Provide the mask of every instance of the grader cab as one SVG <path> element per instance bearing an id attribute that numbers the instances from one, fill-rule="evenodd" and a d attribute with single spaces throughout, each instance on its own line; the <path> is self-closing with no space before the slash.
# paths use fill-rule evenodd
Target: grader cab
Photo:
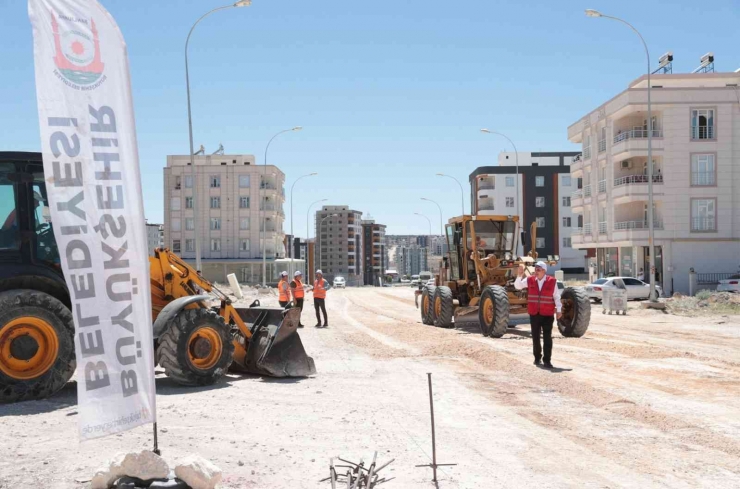
<path id="1" fill-rule="evenodd" d="M 504 335 L 509 325 L 509 314 L 527 314 L 527 290 L 515 290 L 514 284 L 520 265 L 524 264 L 527 276 L 534 273 L 534 263 L 539 260 L 553 266 L 559 262 L 559 256 L 549 256 L 545 259 L 539 258 L 534 246 L 526 256 L 517 256 L 519 229 L 518 216 L 461 216 L 450 220 L 445 228 L 449 252 L 443 259 L 434 286 L 422 286 L 416 295 L 421 297 L 421 317 L 424 324 L 447 328 L 454 327 L 455 323 L 478 322 L 483 335 L 497 338 Z M 590 317 L 590 300 L 580 289 L 567 288 L 561 294 L 562 306 L 562 318 L 558 320 L 558 328 L 564 337 L 582 337 L 588 328 Z M 532 223 L 530 232 L 531 244 L 536 243 L 536 223 Z"/>

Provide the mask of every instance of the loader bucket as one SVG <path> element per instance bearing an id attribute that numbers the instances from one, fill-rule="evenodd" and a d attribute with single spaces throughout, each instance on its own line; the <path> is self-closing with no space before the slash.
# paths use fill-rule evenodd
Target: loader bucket
<path id="1" fill-rule="evenodd" d="M 297 331 L 301 311 L 297 308 L 288 309 L 263 307 L 252 307 L 248 308 L 236 308 L 237 312 L 243 321 L 248 324 L 253 335 L 247 346 L 247 354 L 241 367 L 251 373 L 276 377 L 306 377 L 316 373 L 314 360 L 307 355 Z"/>

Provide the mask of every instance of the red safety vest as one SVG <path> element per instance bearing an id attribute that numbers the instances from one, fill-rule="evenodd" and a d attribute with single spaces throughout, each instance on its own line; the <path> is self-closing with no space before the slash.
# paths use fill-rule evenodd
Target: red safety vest
<path id="1" fill-rule="evenodd" d="M 556 286 L 556 278 L 549 276 L 545 276 L 545 280 L 541 290 L 539 289 L 536 277 L 534 275 L 528 277 L 527 281 L 528 289 L 528 312 L 530 315 L 553 316 L 555 313 L 555 302 L 553 296 Z"/>
<path id="2" fill-rule="evenodd" d="M 304 290 L 302 282 L 300 280 L 296 278 L 293 283 L 295 284 L 295 286 L 293 292 L 294 298 L 299 299 L 305 298 L 304 297 Z"/>
<path id="3" fill-rule="evenodd" d="M 325 281 L 322 277 L 322 279 L 317 279 L 314 284 L 314 291 L 313 289 L 314 298 L 323 299 L 327 296 L 326 295 Z"/>
<path id="4" fill-rule="evenodd" d="M 289 287 L 288 283 L 286 279 L 281 279 L 278 284 L 279 301 L 284 302 L 289 302 Z"/>

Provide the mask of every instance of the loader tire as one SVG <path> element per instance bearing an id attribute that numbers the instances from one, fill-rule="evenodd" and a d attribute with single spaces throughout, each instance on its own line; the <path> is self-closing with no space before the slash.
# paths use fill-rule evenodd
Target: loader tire
<path id="1" fill-rule="evenodd" d="M 426 286 L 423 288 L 420 308 L 422 323 L 426 325 L 434 325 L 433 305 L 435 292 L 435 286 Z"/>
<path id="2" fill-rule="evenodd" d="M 567 288 L 561 293 L 562 311 L 562 317 L 557 321 L 559 330 L 562 336 L 567 337 L 582 337 L 586 332 L 590 323 L 591 305 L 589 298 L 583 290 L 572 288 Z"/>
<path id="3" fill-rule="evenodd" d="M 63 303 L 48 294 L 34 290 L 21 289 L 0 293 L 0 403 L 14 402 L 47 398 L 61 389 L 70 379 L 76 369 L 74 339 L 74 326 L 72 313 Z"/>
<path id="4" fill-rule="evenodd" d="M 434 324 L 436 327 L 449 328 L 453 327 L 453 297 L 451 289 L 445 286 L 439 286 L 435 288 L 434 297 L 434 301 L 433 305 L 434 311 Z"/>
<path id="5" fill-rule="evenodd" d="M 199 308 L 195 309 L 184 309 L 168 322 L 158 344 L 156 355 L 157 363 L 164 368 L 167 376 L 180 385 L 189 386 L 203 386 L 215 383 L 226 373 L 233 360 L 234 350 L 231 335 L 230 326 L 225 323 L 223 318 L 209 309 Z"/>
<path id="6" fill-rule="evenodd" d="M 481 295 L 479 311 L 479 322 L 481 331 L 484 336 L 490 336 L 496 338 L 502 337 L 507 331 L 509 320 L 509 303 L 508 296 L 504 288 L 500 286 L 486 286 Z"/>

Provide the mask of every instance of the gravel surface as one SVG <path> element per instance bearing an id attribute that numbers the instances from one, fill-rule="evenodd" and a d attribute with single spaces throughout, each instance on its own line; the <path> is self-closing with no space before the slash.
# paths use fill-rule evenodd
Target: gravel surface
<path id="1" fill-rule="evenodd" d="M 439 472 L 439 488 L 587 487 L 592 488 L 640 487 L 691 488 L 740 487 L 740 316 L 689 318 L 633 308 L 627 316 L 602 315 L 600 306 L 593 305 L 591 328 L 582 339 L 563 338 L 554 333 L 553 372 L 533 366 L 527 317 L 512 318 L 513 328 L 501 339 L 482 338 L 476 325 L 467 324 L 450 331 L 421 325 L 410 287 L 331 290 L 327 297 L 330 328 L 316 330 L 310 293 L 300 334 L 307 351 L 315 358 L 318 374 L 312 379 L 274 379 L 232 375 L 213 387 L 190 389 L 175 385 L 159 372 L 157 377 L 160 447 L 170 464 L 190 453 L 199 453 L 223 468 L 222 489 L 330 487 L 317 482 L 328 475 L 329 456 L 369 460 L 376 449 L 380 460 L 397 459 L 385 471 L 396 479 L 383 487 L 431 487 L 431 469 L 413 467 L 432 461 L 426 372 L 433 372 L 439 463 L 458 463 Z M 143 427 L 115 436 L 80 444 L 76 437 L 76 387 L 73 382 L 52 399 L 0 406 L 1 437 L 0 488 L 82 489 L 96 468 L 117 452 L 151 447 L 151 427 Z M 277 304 L 272 294 L 258 296 L 263 304 Z"/>

